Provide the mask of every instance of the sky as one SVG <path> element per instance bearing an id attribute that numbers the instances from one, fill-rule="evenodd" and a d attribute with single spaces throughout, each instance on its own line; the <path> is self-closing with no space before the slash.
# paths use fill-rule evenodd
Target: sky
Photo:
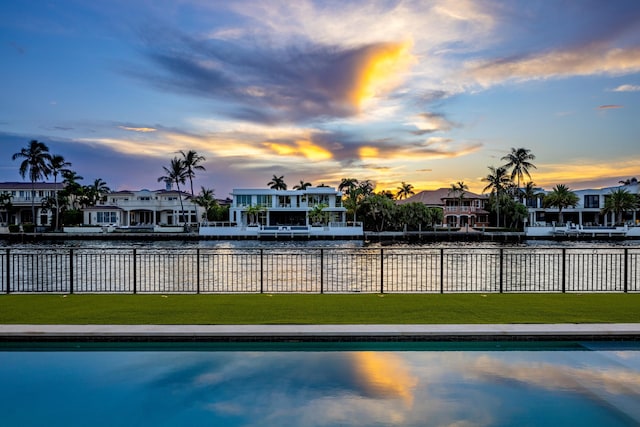
<path id="1" fill-rule="evenodd" d="M 212 189 L 222 199 L 234 188 L 266 188 L 273 175 L 283 176 L 290 188 L 301 181 L 336 186 L 342 178 L 371 179 L 378 190 L 396 191 L 402 181 L 412 184 L 416 191 L 434 190 L 463 180 L 471 191 L 482 192 L 489 166 L 500 166 L 511 148 L 527 148 L 536 156 L 531 180 L 547 190 L 560 183 L 578 189 L 617 185 L 618 181 L 640 175 L 640 1 L 562 0 L 305 1 L 271 0 L 248 1 L 184 0 L 37 1 L 1 2 L 0 16 L 0 181 L 21 181 L 17 162 L 10 157 L 34 139 L 46 143 L 54 154 L 62 154 L 87 185 L 100 177 L 114 190 L 161 189 L 157 180 L 179 150 L 194 150 L 205 157 L 205 172 L 198 172 L 193 185 Z"/>

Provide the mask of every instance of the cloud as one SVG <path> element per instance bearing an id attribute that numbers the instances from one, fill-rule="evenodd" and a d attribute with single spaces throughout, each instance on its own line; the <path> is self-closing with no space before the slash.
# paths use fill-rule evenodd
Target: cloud
<path id="1" fill-rule="evenodd" d="M 599 44 L 595 44 L 584 48 L 559 50 L 530 55 L 525 57 L 475 61 L 467 63 L 465 73 L 481 86 L 486 87 L 512 80 L 518 81 L 537 80 L 575 76 L 604 75 L 624 75 L 640 71 L 640 47 L 623 48 L 611 47 L 604 47 Z"/>
<path id="2" fill-rule="evenodd" d="M 309 44 L 304 46 L 292 46 L 282 49 L 222 40 L 199 40 L 183 33 L 173 37 L 158 37 L 160 42 L 148 43 L 146 55 L 153 66 L 149 71 L 127 71 L 131 74 L 164 89 L 203 97 L 215 102 L 220 106 L 219 112 L 233 118 L 269 123 L 298 122 L 304 120 L 354 116 L 368 103 L 389 94 L 402 83 L 408 70 L 415 61 L 409 41 L 396 41 L 372 43 L 355 46 Z"/>
<path id="3" fill-rule="evenodd" d="M 596 108 L 600 109 L 598 110 L 618 109 L 624 108 L 624 106 L 620 105 L 610 104 L 608 105 L 602 105 Z"/>
<path id="4" fill-rule="evenodd" d="M 640 85 L 636 85 L 624 84 L 612 89 L 613 92 L 635 92 L 640 91 Z"/>
<path id="5" fill-rule="evenodd" d="M 154 132 L 158 130 L 156 128 L 146 127 L 136 127 L 122 126 L 118 126 L 120 129 L 133 132 L 141 132 L 143 133 Z"/>
<path id="6" fill-rule="evenodd" d="M 442 131 L 448 131 L 456 127 L 460 127 L 459 124 L 450 121 L 442 114 L 425 112 L 415 116 L 413 121 L 409 124 L 418 129 L 411 132 L 415 135 L 422 135 Z"/>

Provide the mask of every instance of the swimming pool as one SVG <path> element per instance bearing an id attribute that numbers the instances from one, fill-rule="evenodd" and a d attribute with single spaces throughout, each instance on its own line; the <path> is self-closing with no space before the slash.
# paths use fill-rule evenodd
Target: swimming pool
<path id="1" fill-rule="evenodd" d="M 5 426 L 111 426 L 116 425 L 155 426 L 453 426 L 568 425 L 627 426 L 640 424 L 640 342 L 468 342 L 464 343 L 136 343 L 113 344 L 71 343 L 0 343 L 0 423 Z"/>

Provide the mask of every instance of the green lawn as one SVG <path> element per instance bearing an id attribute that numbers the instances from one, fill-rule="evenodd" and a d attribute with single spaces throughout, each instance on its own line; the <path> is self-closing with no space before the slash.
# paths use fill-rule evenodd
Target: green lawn
<path id="1" fill-rule="evenodd" d="M 0 295 L 0 324 L 417 324 L 482 323 L 640 323 L 640 294 L 449 294 L 321 295 L 252 294 L 244 295 Z"/>

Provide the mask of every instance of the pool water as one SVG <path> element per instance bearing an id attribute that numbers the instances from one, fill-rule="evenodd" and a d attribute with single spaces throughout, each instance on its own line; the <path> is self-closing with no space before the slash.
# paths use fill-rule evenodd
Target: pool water
<path id="1" fill-rule="evenodd" d="M 616 426 L 640 425 L 640 342 L 531 343 L 489 342 L 485 343 L 416 343 L 172 344 L 37 344 L 0 344 L 0 426 L 409 426 L 534 426 L 545 425 Z"/>

